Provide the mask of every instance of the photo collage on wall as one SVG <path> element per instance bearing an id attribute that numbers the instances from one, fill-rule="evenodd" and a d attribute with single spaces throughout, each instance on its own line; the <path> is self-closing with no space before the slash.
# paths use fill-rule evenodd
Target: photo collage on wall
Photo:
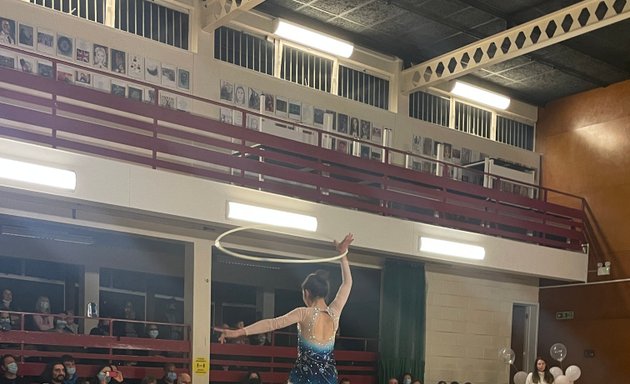
<path id="1" fill-rule="evenodd" d="M 330 126 L 333 132 L 346 136 L 346 138 L 332 137 L 330 148 L 348 154 L 354 153 L 366 158 L 382 161 L 382 149 L 369 144 L 370 142 L 379 145 L 384 145 L 384 128 L 377 126 L 370 121 L 357 116 L 352 116 L 340 112 L 322 108 L 297 100 L 291 99 L 281 95 L 276 95 L 239 83 L 228 80 L 220 80 L 219 97 L 221 101 L 239 108 L 252 110 L 256 112 L 261 112 L 260 102 L 264 103 L 261 113 L 285 119 L 289 119 L 304 125 L 322 129 Z M 221 107 L 220 116 L 221 121 L 237 125 L 242 125 L 242 116 L 237 123 L 236 115 L 243 115 L 240 110 L 227 107 Z M 246 127 L 253 129 L 261 129 L 258 116 L 247 114 Z M 258 122 L 256 126 L 250 123 L 250 119 Z M 353 150 L 353 145 L 359 145 L 359 150 Z M 325 125 L 326 118 L 331 122 Z"/>
<path id="2" fill-rule="evenodd" d="M 55 74 L 52 61 L 31 55 L 26 52 L 20 53 L 0 47 L 0 67 L 8 68 L 80 86 L 92 88 L 118 96 L 150 103 L 157 103 L 163 107 L 190 112 L 192 101 L 189 97 L 162 90 L 157 100 L 155 88 L 139 83 L 143 81 L 182 92 L 191 93 L 191 71 L 187 68 L 182 68 L 131 52 L 126 51 L 97 42 L 91 42 L 80 38 L 6 18 L 0 16 L 0 45 L 13 46 L 56 58 L 73 65 L 58 64 Z M 109 76 L 94 70 L 111 73 L 125 78 Z"/>

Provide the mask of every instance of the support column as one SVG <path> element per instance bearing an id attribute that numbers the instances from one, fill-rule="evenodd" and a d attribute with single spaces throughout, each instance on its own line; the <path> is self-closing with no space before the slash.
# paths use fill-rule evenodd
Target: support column
<path id="1" fill-rule="evenodd" d="M 197 240 L 186 246 L 185 259 L 185 308 L 184 322 L 191 325 L 191 374 L 193 384 L 207 384 L 209 380 L 209 368 L 211 329 L 210 309 L 211 305 L 210 287 L 211 271 L 211 252 L 212 242 L 208 240 Z M 198 362 L 205 361 L 207 362 L 207 371 L 200 370 Z"/>
<path id="2" fill-rule="evenodd" d="M 100 283 L 99 268 L 97 265 L 87 264 L 84 271 L 83 281 L 82 303 L 82 308 L 78 308 L 76 312 L 77 315 L 87 316 L 87 305 L 91 302 L 99 304 L 99 291 Z M 89 334 L 90 330 L 98 325 L 98 319 L 85 319 L 84 326 L 84 334 Z M 103 308 L 99 308 L 99 317 L 101 309 Z"/>

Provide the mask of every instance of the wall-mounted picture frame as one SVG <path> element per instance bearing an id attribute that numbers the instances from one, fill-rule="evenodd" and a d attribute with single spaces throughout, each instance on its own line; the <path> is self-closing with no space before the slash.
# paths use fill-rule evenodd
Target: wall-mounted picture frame
<path id="1" fill-rule="evenodd" d="M 74 38 L 70 36 L 62 34 L 57 34 L 57 42 L 56 47 L 57 52 L 56 52 L 59 57 L 70 60 L 73 60 L 74 56 Z"/>
<path id="2" fill-rule="evenodd" d="M 371 137 L 371 122 L 366 120 L 361 120 L 360 123 L 360 139 L 369 141 Z"/>
<path id="3" fill-rule="evenodd" d="M 115 73 L 122 74 L 126 74 L 127 67 L 126 60 L 126 53 L 127 52 L 111 48 L 111 71 Z"/>
<path id="4" fill-rule="evenodd" d="M 112 95 L 121 97 L 126 98 L 127 96 L 127 83 L 119 80 L 113 79 L 111 81 L 111 93 Z"/>
<path id="5" fill-rule="evenodd" d="M 247 94 L 247 107 L 252 110 L 254 110 L 258 112 L 260 111 L 260 90 L 250 87 L 248 87 Z"/>
<path id="6" fill-rule="evenodd" d="M 133 53 L 128 53 L 127 68 L 127 74 L 131 77 L 139 79 L 144 79 L 145 69 L 145 62 L 144 57 Z"/>
<path id="7" fill-rule="evenodd" d="M 35 49 L 35 40 L 36 32 L 35 28 L 31 25 L 25 24 L 20 23 L 18 30 L 18 45 L 23 48 L 31 49 Z"/>
<path id="8" fill-rule="evenodd" d="M 192 101 L 193 100 L 188 97 L 182 96 L 177 95 L 177 110 L 184 112 L 191 112 L 192 108 Z"/>
<path id="9" fill-rule="evenodd" d="M 246 107 L 247 103 L 247 87 L 241 84 L 235 84 L 234 89 L 234 103 L 235 105 L 243 108 Z"/>
<path id="10" fill-rule="evenodd" d="M 127 92 L 127 96 L 129 99 L 137 101 L 142 102 L 144 98 L 144 90 L 142 87 L 130 84 L 129 84 Z"/>
<path id="11" fill-rule="evenodd" d="M 275 99 L 274 95 L 273 95 L 266 93 L 264 95 L 264 111 L 270 113 L 274 113 L 275 111 Z"/>
<path id="12" fill-rule="evenodd" d="M 178 76 L 177 77 L 178 81 L 177 82 L 177 87 L 184 90 L 189 91 L 191 88 L 191 78 L 190 71 L 186 69 L 180 68 L 178 68 L 177 71 Z"/>
<path id="13" fill-rule="evenodd" d="M 161 68 L 161 73 L 162 85 L 166 87 L 176 88 L 177 74 L 177 70 L 175 66 L 168 64 L 162 63 Z"/>
<path id="14" fill-rule="evenodd" d="M 231 124 L 233 123 L 233 116 L 232 111 L 234 111 L 230 108 L 225 107 L 221 107 L 220 110 L 219 120 L 224 123 Z"/>
<path id="15" fill-rule="evenodd" d="M 76 62 L 87 65 L 91 64 L 91 57 L 93 50 L 93 46 L 91 42 L 81 39 L 77 38 L 75 41 L 75 51 L 74 58 Z"/>
<path id="16" fill-rule="evenodd" d="M 2 17 L 0 17 L 0 44 L 5 45 L 16 45 L 16 24 L 15 20 L 10 19 Z"/>
<path id="17" fill-rule="evenodd" d="M 54 32 L 47 30 L 41 29 L 37 29 L 37 50 L 45 54 L 51 55 L 55 55 L 55 36 Z"/>
<path id="18" fill-rule="evenodd" d="M 331 130 L 335 131 L 337 130 L 337 112 L 332 110 L 328 110 L 328 109 L 324 112 L 327 114 L 331 115 L 332 119 L 331 118 L 332 124 Z"/>
<path id="19" fill-rule="evenodd" d="M 52 63 L 51 61 L 42 59 L 38 59 L 37 62 L 37 74 L 45 78 L 53 78 L 54 74 L 53 70 Z"/>
<path id="20" fill-rule="evenodd" d="M 381 127 L 377 127 L 373 125 L 372 124 L 371 133 L 371 141 L 378 144 L 382 145 L 383 143 L 383 130 Z"/>
<path id="21" fill-rule="evenodd" d="M 301 121 L 304 125 L 313 126 L 314 110 L 314 108 L 312 104 L 306 103 L 302 103 L 302 114 Z"/>
<path id="22" fill-rule="evenodd" d="M 359 119 L 356 117 L 351 117 L 350 120 L 349 135 L 353 137 L 358 138 L 360 133 L 360 126 Z"/>
<path id="23" fill-rule="evenodd" d="M 422 154 L 426 156 L 433 156 L 434 154 L 434 147 L 432 138 L 426 137 L 423 138 L 422 150 Z"/>
<path id="24" fill-rule="evenodd" d="M 161 84 L 161 64 L 159 61 L 149 58 L 145 58 L 145 80 L 152 83 L 157 84 Z"/>
<path id="25" fill-rule="evenodd" d="M 301 121 L 302 112 L 301 105 L 301 101 L 291 100 L 289 101 L 288 110 L 288 116 L 289 118 L 294 120 Z"/>
<path id="26" fill-rule="evenodd" d="M 345 139 L 335 138 L 334 141 L 334 150 L 345 154 L 350 154 L 351 152 L 352 145 L 350 141 Z"/>
<path id="27" fill-rule="evenodd" d="M 109 93 L 111 92 L 111 78 L 107 76 L 95 73 L 92 77 L 92 82 L 93 88 L 97 89 L 97 90 Z"/>
<path id="28" fill-rule="evenodd" d="M 157 100 L 156 94 L 157 95 L 155 88 L 145 88 L 144 96 L 143 101 L 146 103 L 152 104 L 156 104 Z"/>
<path id="29" fill-rule="evenodd" d="M 56 68 L 56 79 L 65 83 L 70 84 L 74 84 L 75 68 L 64 65 L 58 64 Z"/>
<path id="30" fill-rule="evenodd" d="M 280 117 L 288 117 L 288 101 L 285 97 L 281 96 L 277 96 L 276 99 L 276 115 Z"/>
<path id="31" fill-rule="evenodd" d="M 75 73 L 75 84 L 83 86 L 90 87 L 92 86 L 92 75 L 90 72 L 83 70 L 76 70 Z"/>
<path id="32" fill-rule="evenodd" d="M 93 50 L 92 54 L 93 62 L 93 66 L 98 69 L 105 70 L 109 70 L 109 48 L 106 46 L 98 44 L 93 44 Z"/>
<path id="33" fill-rule="evenodd" d="M 36 59 L 35 58 L 30 56 L 18 55 L 17 62 L 17 69 L 25 73 L 35 74 L 37 69 Z"/>
<path id="34" fill-rule="evenodd" d="M 168 92 L 160 91 L 159 94 L 159 105 L 164 108 L 171 109 L 175 110 L 177 106 L 176 101 L 176 95 Z"/>
<path id="35" fill-rule="evenodd" d="M 6 50 L 0 50 L 0 67 L 11 69 L 16 69 L 17 57 L 16 53 Z"/>
<path id="36" fill-rule="evenodd" d="M 323 127 L 325 110 L 323 108 L 315 107 L 314 106 L 313 113 L 313 125 L 316 127 L 321 128 Z"/>
<path id="37" fill-rule="evenodd" d="M 233 103 L 234 87 L 232 83 L 226 80 L 221 80 L 220 83 L 220 100 L 226 101 L 231 103 L 232 101 Z"/>
<path id="38" fill-rule="evenodd" d="M 339 112 L 338 117 L 337 132 L 341 134 L 347 134 L 349 133 L 348 129 L 349 125 L 349 119 L 348 115 L 340 113 Z"/>

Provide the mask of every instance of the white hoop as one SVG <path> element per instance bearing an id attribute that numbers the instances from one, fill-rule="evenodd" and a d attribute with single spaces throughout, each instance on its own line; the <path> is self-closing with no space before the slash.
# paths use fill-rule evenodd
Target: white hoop
<path id="1" fill-rule="evenodd" d="M 221 240 L 228 235 L 241 231 L 254 229 L 263 230 L 270 232 L 274 232 L 263 227 L 257 226 L 250 226 L 248 227 L 238 227 L 227 231 L 218 236 L 215 241 L 215 247 L 226 254 L 238 258 L 251 261 L 281 263 L 306 264 L 328 262 L 340 259 L 347 255 L 348 250 L 342 253 L 332 257 L 315 259 L 294 259 L 272 258 L 261 257 L 246 255 L 224 248 L 221 244 Z"/>

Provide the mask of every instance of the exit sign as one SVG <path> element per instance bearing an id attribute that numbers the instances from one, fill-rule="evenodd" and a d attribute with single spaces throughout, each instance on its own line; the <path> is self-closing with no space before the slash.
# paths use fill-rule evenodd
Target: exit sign
<path id="1" fill-rule="evenodd" d="M 563 311 L 559 312 L 556 312 L 556 320 L 569 320 L 574 319 L 574 311 Z"/>

